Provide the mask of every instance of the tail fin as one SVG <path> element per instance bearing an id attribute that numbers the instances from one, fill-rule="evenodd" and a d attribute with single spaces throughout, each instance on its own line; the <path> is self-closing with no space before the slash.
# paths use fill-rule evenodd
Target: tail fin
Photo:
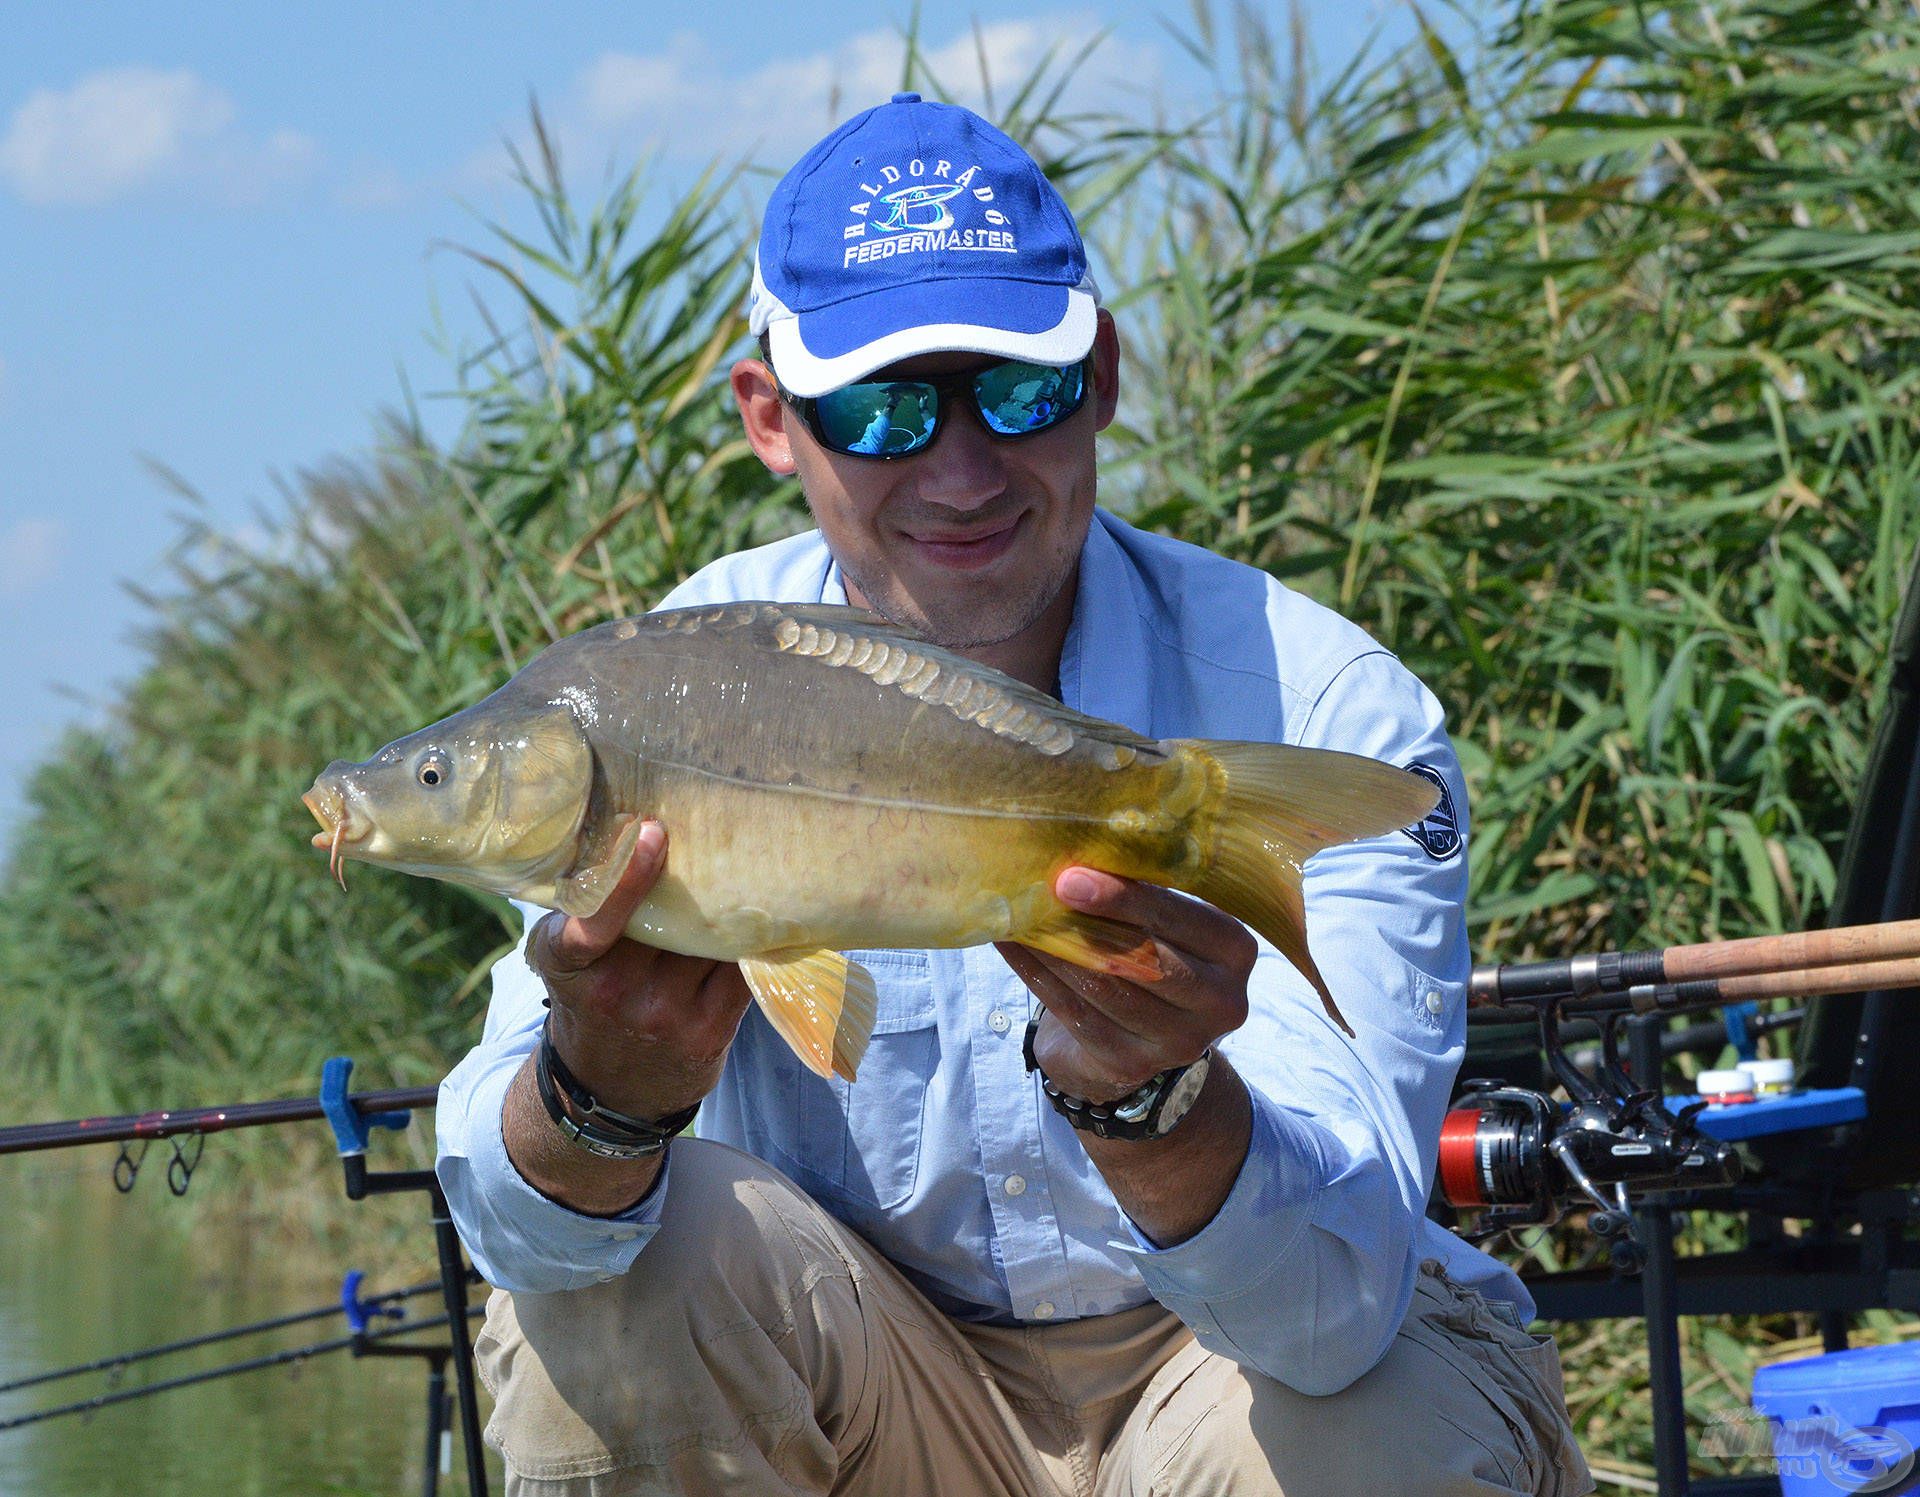
<path id="1" fill-rule="evenodd" d="M 1244 922 L 1284 954 L 1314 986 L 1334 1022 L 1351 1037 L 1354 1033 L 1334 1001 L 1309 952 L 1305 925 L 1301 864 L 1325 846 L 1380 835 L 1419 822 L 1437 805 L 1438 791 L 1420 777 L 1369 758 L 1341 752 L 1251 742 L 1186 740 L 1186 745 L 1216 761 L 1226 774 L 1225 798 L 1217 818 L 1213 855 L 1189 891 Z"/>

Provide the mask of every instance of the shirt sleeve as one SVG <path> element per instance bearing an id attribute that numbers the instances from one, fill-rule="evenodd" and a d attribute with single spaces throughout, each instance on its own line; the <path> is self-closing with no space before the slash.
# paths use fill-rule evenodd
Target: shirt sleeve
<path id="1" fill-rule="evenodd" d="M 436 1111 L 437 1174 L 456 1225 L 476 1268 L 490 1284 L 515 1292 L 553 1292 L 603 1282 L 625 1272 L 660 1224 L 669 1187 L 672 1147 L 651 1192 L 626 1213 L 610 1218 L 580 1215 L 539 1192 L 522 1177 L 505 1152 L 501 1115 L 508 1086 L 536 1045 L 545 1016 L 543 984 L 525 960 L 527 935 L 546 910 L 516 902 L 524 917 L 521 942 L 492 967 L 492 997 L 481 1041 L 441 1083 Z"/>
<path id="2" fill-rule="evenodd" d="M 1220 1044 L 1253 1096 L 1252 1138 L 1244 1166 L 1221 1210 L 1196 1236 L 1159 1249 L 1130 1222 L 1133 1240 L 1115 1245 L 1133 1256 L 1151 1292 L 1192 1327 L 1202 1344 L 1308 1394 L 1325 1395 L 1346 1387 L 1383 1358 L 1410 1304 L 1439 1131 L 1464 1048 L 1468 951 L 1464 913 L 1467 883 L 1464 785 L 1437 701 L 1412 674 L 1384 650 L 1349 661 L 1316 702 L 1297 742 L 1360 753 L 1400 766 L 1423 765 L 1447 786 L 1452 819 L 1430 818 L 1424 840 L 1403 831 L 1325 850 L 1305 866 L 1307 929 L 1315 961 L 1358 1037 L 1349 1039 L 1334 1026 L 1305 980 L 1265 942 L 1249 985 L 1250 1020 Z"/>

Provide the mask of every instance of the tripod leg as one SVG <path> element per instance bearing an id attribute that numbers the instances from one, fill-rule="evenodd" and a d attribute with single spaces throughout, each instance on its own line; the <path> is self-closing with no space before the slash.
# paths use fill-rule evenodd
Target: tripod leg
<path id="1" fill-rule="evenodd" d="M 448 1407 L 445 1370 L 446 1356 L 442 1355 L 431 1360 L 427 1396 L 426 1442 L 423 1462 L 422 1497 L 437 1497 L 443 1443 L 445 1438 Z"/>
<path id="2" fill-rule="evenodd" d="M 449 1317 L 450 1342 L 470 1497 L 487 1497 L 487 1479 L 470 1330 L 465 1269 L 460 1243 L 443 1193 L 436 1184 L 432 1187 L 433 1219 L 438 1249 L 442 1290 Z"/>
<path id="3" fill-rule="evenodd" d="M 1680 1350 L 1672 1212 L 1655 1198 L 1636 1212 L 1645 1259 L 1642 1278 L 1649 1365 L 1656 1477 L 1661 1497 L 1687 1497 L 1689 1488 L 1683 1383 Z M 1663 1015 L 1645 1015 L 1629 1019 L 1629 1046 L 1634 1082 L 1657 1093 L 1661 1084 L 1660 1036 L 1665 1022 Z"/>

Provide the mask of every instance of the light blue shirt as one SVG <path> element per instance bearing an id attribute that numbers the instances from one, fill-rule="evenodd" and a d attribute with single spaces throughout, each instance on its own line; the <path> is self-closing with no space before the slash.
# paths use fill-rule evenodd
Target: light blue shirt
<path id="1" fill-rule="evenodd" d="M 1158 1298 L 1207 1346 L 1309 1394 L 1338 1391 L 1383 1357 L 1408 1307 L 1419 1262 L 1439 1258 L 1452 1277 L 1532 1318 L 1533 1302 L 1512 1272 L 1424 1216 L 1441 1123 L 1464 1047 L 1466 852 L 1400 832 L 1318 853 L 1305 867 L 1307 926 L 1315 959 L 1358 1037 L 1340 1034 L 1300 974 L 1264 942 L 1251 982 L 1249 1022 L 1219 1043 L 1253 1094 L 1252 1146 L 1238 1179 L 1216 1217 L 1190 1240 L 1159 1249 L 1128 1220 L 1072 1130 L 1022 1066 L 1022 1036 L 1036 1003 L 993 948 L 854 953 L 876 976 L 879 1018 L 855 1087 L 809 1073 L 752 1008 L 696 1129 L 768 1160 L 887 1256 L 943 1311 L 966 1319 L 1029 1323 L 1113 1313 Z M 1448 788 L 1464 848 L 1465 791 L 1437 700 L 1407 669 L 1356 626 L 1255 570 L 1097 514 L 1082 552 L 1074 614 L 1059 669 L 1066 704 L 1155 737 L 1241 738 L 1337 749 L 1437 771 Z M 497 963 L 483 1039 L 440 1088 L 438 1173 L 476 1267 L 508 1290 L 559 1291 L 625 1272 L 673 1203 L 671 1156 L 654 1191 L 623 1218 L 583 1217 L 538 1194 L 517 1174 L 502 1145 L 501 1102 L 542 1024 L 542 986 L 518 950 Z M 746 599 L 844 603 L 845 591 L 822 538 L 811 533 L 714 563 L 674 592 L 663 607 Z"/>

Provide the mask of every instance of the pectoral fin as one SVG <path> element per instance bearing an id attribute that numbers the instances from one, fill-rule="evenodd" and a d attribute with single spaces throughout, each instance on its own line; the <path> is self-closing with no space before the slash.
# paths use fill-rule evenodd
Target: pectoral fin
<path id="1" fill-rule="evenodd" d="M 1165 975 L 1154 942 L 1137 927 L 1061 907 L 1034 928 L 1013 938 L 1022 943 L 1087 969 L 1138 982 L 1154 982 Z"/>
<path id="2" fill-rule="evenodd" d="M 580 863 L 555 883 L 554 906 L 570 916 L 585 918 L 597 912 L 615 887 L 633 854 L 643 819 L 637 815 L 622 815 L 615 823 L 617 829 L 608 852 L 600 859 Z"/>
<path id="3" fill-rule="evenodd" d="M 741 959 L 738 963 L 749 987 L 772 1026 L 810 1068 L 822 1076 L 837 1074 L 851 1082 L 864 1053 L 875 1021 L 876 995 L 873 977 L 863 966 L 832 950 L 779 952 Z"/>

